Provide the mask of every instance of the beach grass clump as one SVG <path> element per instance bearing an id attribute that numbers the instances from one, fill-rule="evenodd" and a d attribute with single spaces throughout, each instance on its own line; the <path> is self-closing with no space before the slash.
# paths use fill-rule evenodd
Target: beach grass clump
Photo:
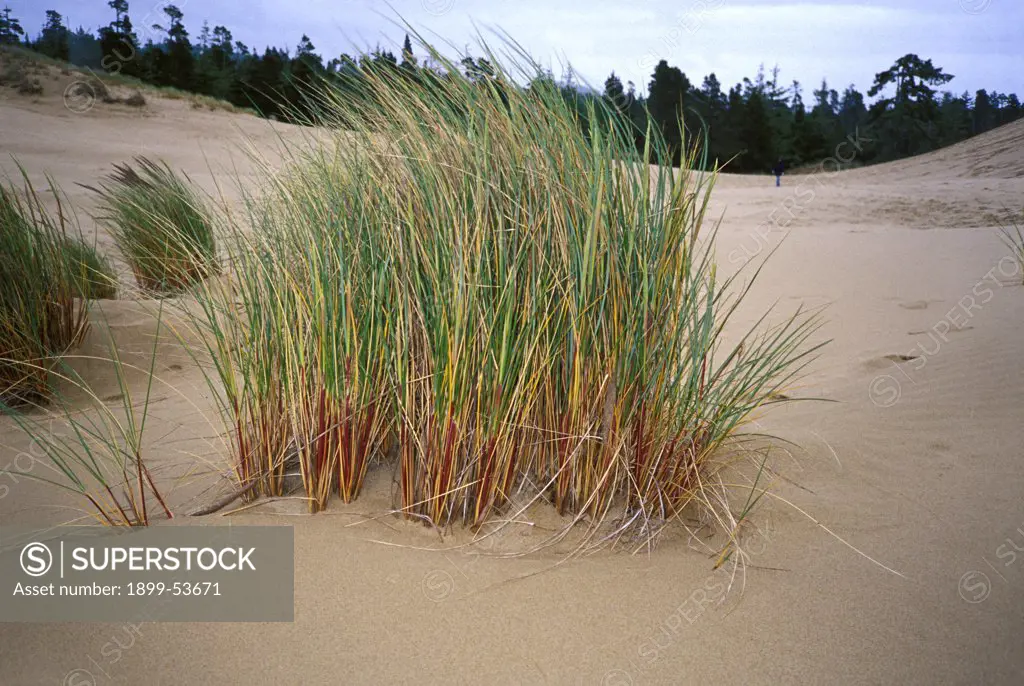
<path id="1" fill-rule="evenodd" d="M 124 98 L 122 101 L 125 105 L 136 108 L 141 108 L 146 106 L 147 102 L 144 96 L 140 90 L 135 90 L 132 94 Z"/>
<path id="2" fill-rule="evenodd" d="M 51 395 L 50 372 L 62 357 L 81 340 L 87 330 L 88 298 L 110 294 L 117 284 L 109 265 L 91 246 L 69 231 L 70 220 L 59 192 L 52 183 L 50 189 L 57 202 L 56 213 L 48 210 L 26 177 L 22 191 L 10 184 L 0 185 L 0 401 L 10 405 L 31 405 L 43 402 Z"/>
<path id="3" fill-rule="evenodd" d="M 16 86 L 17 92 L 22 95 L 42 95 L 44 91 L 42 84 L 38 78 L 30 78 L 26 77 L 19 82 Z"/>
<path id="4" fill-rule="evenodd" d="M 219 273 L 213 215 L 187 177 L 174 172 L 168 165 L 138 156 L 133 167 L 129 164 L 115 165 L 115 172 L 108 176 L 99 188 L 87 187 L 99 195 L 101 215 L 97 218 L 112 234 L 123 257 L 130 267 L 140 288 L 149 293 L 171 295 L 183 292 L 209 276 Z"/>
<path id="5" fill-rule="evenodd" d="M 264 493 L 276 493 L 283 464 L 297 461 L 313 511 L 323 508 L 334 491 L 347 501 L 356 497 L 369 461 L 395 455 L 398 511 L 442 528 L 458 521 L 475 527 L 507 510 L 516 491 L 528 485 L 574 521 L 616 522 L 615 535 L 642 530 L 650 536 L 693 504 L 715 507 L 720 500 L 707 492 L 717 453 L 757 410 L 774 401 L 813 355 L 817 317 L 798 311 L 740 331 L 731 320 L 750 285 L 719 274 L 713 257 L 715 227 L 705 218 L 716 175 L 672 170 L 673 152 L 654 129 L 647 132 L 647 150 L 637 151 L 630 125 L 596 98 L 586 105 L 587 130 L 580 126 L 579 106 L 524 55 L 514 74 L 489 52 L 489 74 L 467 74 L 424 43 L 439 71 L 413 77 L 401 69 L 368 63 L 344 91 L 325 85 L 310 109 L 327 134 L 293 150 L 284 171 L 267 164 L 263 187 L 247 199 L 247 221 L 233 232 L 233 279 L 199 291 L 201 329 L 213 358 L 242 483 L 258 480 Z"/>

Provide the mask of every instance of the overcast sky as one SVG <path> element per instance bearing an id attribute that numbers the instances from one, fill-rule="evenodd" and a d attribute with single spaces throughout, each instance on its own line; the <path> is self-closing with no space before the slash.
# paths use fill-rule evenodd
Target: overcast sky
<path id="1" fill-rule="evenodd" d="M 775 2 L 768 0 L 578 0 L 394 0 L 389 4 L 372 0 L 179 0 L 187 28 L 195 39 L 204 20 L 229 27 L 236 39 L 261 50 L 268 45 L 293 48 L 305 32 L 325 59 L 380 44 L 397 53 L 404 33 L 392 23 L 397 13 L 429 36 L 431 32 L 461 48 L 473 41 L 474 23 L 485 33 L 495 27 L 506 31 L 558 74 L 568 62 L 582 79 L 599 88 L 612 70 L 643 91 L 659 58 L 681 68 L 695 84 L 714 71 L 726 89 L 746 76 L 753 78 L 759 64 L 779 65 L 781 82 L 801 81 L 806 101 L 824 76 L 839 91 L 852 82 L 866 92 L 876 73 L 889 67 L 896 58 L 912 51 L 957 76 L 947 87 L 957 93 L 982 88 L 1024 96 L 1024 0 L 834 0 L 823 2 Z M 33 36 L 42 26 L 46 9 L 57 9 L 73 28 L 95 29 L 113 20 L 105 0 L 2 0 Z M 162 8 L 173 0 L 130 0 L 130 14 L 137 30 L 163 19 Z"/>

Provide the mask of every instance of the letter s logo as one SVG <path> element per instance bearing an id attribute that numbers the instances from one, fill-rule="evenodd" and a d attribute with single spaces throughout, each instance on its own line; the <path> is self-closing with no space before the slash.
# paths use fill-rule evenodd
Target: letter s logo
<path id="1" fill-rule="evenodd" d="M 21 567 L 26 574 L 33 577 L 39 577 L 47 573 L 52 566 L 52 554 L 47 546 L 41 543 L 34 542 L 25 546 L 22 551 L 20 558 Z"/>

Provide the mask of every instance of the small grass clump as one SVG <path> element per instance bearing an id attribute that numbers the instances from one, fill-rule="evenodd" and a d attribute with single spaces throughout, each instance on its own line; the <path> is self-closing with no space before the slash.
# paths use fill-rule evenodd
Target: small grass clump
<path id="1" fill-rule="evenodd" d="M 129 264 L 140 287 L 147 292 L 168 295 L 185 291 L 209 276 L 219 273 L 212 215 L 187 177 L 178 175 L 169 166 L 140 157 L 135 159 L 136 168 L 128 164 L 115 165 L 115 170 L 98 189 L 87 187 L 99 195 L 102 215 L 97 218 L 112 234 L 125 261 Z"/>
<path id="2" fill-rule="evenodd" d="M 39 79 L 26 77 L 19 82 L 16 87 L 19 94 L 24 95 L 41 95 L 44 91 L 43 87 Z"/>
<path id="3" fill-rule="evenodd" d="M 0 53 L 6 57 L 6 63 L 0 71 L 0 85 L 15 88 L 22 82 L 30 77 L 26 67 L 25 61 L 7 56 L 5 52 Z"/>
<path id="4" fill-rule="evenodd" d="M 198 292 L 197 322 L 215 366 L 209 384 L 218 392 L 232 437 L 239 481 L 269 495 L 280 495 L 285 463 L 297 460 L 312 511 L 323 509 L 334 492 L 347 502 L 357 496 L 370 461 L 396 456 L 398 511 L 441 528 L 458 521 L 475 527 L 509 509 L 517 490 L 530 488 L 576 522 L 615 523 L 605 541 L 632 532 L 648 540 L 692 505 L 702 505 L 734 528 L 744 516 L 723 511 L 714 476 L 724 460 L 714 459 L 755 411 L 775 401 L 818 347 L 808 343 L 818 319 L 800 311 L 744 332 L 730 320 L 749 287 L 720 276 L 714 261 L 714 230 L 704 224 L 715 175 L 673 170 L 673 151 L 654 129 L 647 131 L 647 150 L 636 151 L 631 126 L 598 99 L 590 101 L 585 132 L 580 111 L 535 63 L 510 74 L 491 53 L 492 74 L 469 76 L 424 43 L 441 72 L 412 77 L 400 70 L 368 63 L 345 91 L 323 86 L 313 118 L 333 135 L 294 150 L 284 172 L 268 163 L 263 188 L 247 199 L 248 221 L 233 231 L 232 280 L 208 283 Z"/>
<path id="5" fill-rule="evenodd" d="M 1011 255 L 1016 259 L 1021 275 L 1021 282 L 1024 286 L 1024 231 L 1020 225 L 1013 223 L 1010 228 L 1005 228 L 1001 230 L 1001 235 L 1004 245 L 1011 251 Z"/>
<path id="6" fill-rule="evenodd" d="M 137 90 L 130 95 L 122 100 L 122 103 L 130 107 L 141 108 L 146 106 L 147 102 L 141 91 Z"/>
<path id="7" fill-rule="evenodd" d="M 89 101 L 98 100 L 106 104 L 113 104 L 119 101 L 110 91 L 104 82 L 94 75 L 88 75 L 76 72 L 79 79 L 69 85 L 65 92 L 65 97 L 72 98 L 80 98 Z"/>
<path id="8" fill-rule="evenodd" d="M 20 192 L 11 184 L 0 186 L 0 401 L 10 405 L 37 404 L 50 397 L 50 372 L 62 356 L 81 340 L 87 328 L 87 299 L 100 294 L 109 295 L 116 282 L 108 263 L 79 237 L 69 234 L 67 216 L 59 193 L 51 181 L 51 190 L 58 203 L 56 214 L 49 213 L 25 176 L 24 192 Z"/>
<path id="9" fill-rule="evenodd" d="M 55 371 L 65 386 L 79 390 L 86 400 L 72 403 L 64 396 L 56 394 L 48 411 L 40 417 L 25 416 L 0 399 L 0 417 L 7 416 L 22 434 L 42 451 L 40 459 L 51 469 L 45 470 L 11 471 L 11 475 L 39 481 L 72 493 L 83 499 L 88 506 L 87 516 L 98 524 L 117 527 L 149 526 L 155 511 L 169 519 L 173 516 L 145 460 L 143 441 L 155 376 L 154 371 L 162 311 L 157 314 L 157 331 L 148 369 L 139 369 L 121 359 L 111 335 L 109 340 L 111 355 L 109 360 L 119 387 L 120 406 L 110 405 L 96 395 L 87 382 L 67 364 Z M 133 394 L 128 375 L 139 372 L 146 373 L 145 393 Z"/>
<path id="10" fill-rule="evenodd" d="M 43 87 L 39 78 L 33 76 L 34 71 L 30 62 L 6 51 L 0 52 L 5 58 L 6 64 L 0 72 L 0 85 L 7 86 L 22 95 L 42 95 Z"/>

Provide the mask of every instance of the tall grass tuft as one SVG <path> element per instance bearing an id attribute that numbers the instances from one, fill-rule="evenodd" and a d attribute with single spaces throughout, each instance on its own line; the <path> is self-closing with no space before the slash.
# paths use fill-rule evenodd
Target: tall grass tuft
<path id="1" fill-rule="evenodd" d="M 219 272 L 212 215 L 188 178 L 175 173 L 169 166 L 138 156 L 134 167 L 128 164 L 115 165 L 115 171 L 97 188 L 85 186 L 99 195 L 101 215 L 97 218 L 113 235 L 125 261 L 129 264 L 140 287 L 146 291 L 158 294 L 176 294 L 188 289 L 204 279 Z"/>
<path id="2" fill-rule="evenodd" d="M 116 292 L 116 280 L 107 262 L 78 236 L 69 233 L 69 220 L 60 192 L 51 181 L 50 189 L 57 203 L 56 213 L 50 213 L 23 172 L 24 187 L 22 192 L 11 184 L 0 185 L 0 401 L 13 406 L 43 402 L 51 395 L 50 372 L 59 359 L 81 340 L 87 330 L 88 298 L 110 296 Z"/>
<path id="3" fill-rule="evenodd" d="M 715 504 L 704 483 L 717 452 L 757 409 L 773 401 L 818 348 L 808 343 L 818 319 L 801 311 L 743 331 L 731 319 L 750 286 L 720 275 L 713 260 L 714 227 L 706 227 L 707 204 L 717 176 L 672 169 L 672 152 L 656 130 L 647 131 L 647 150 L 636 150 L 630 125 L 597 100 L 589 102 L 584 134 L 577 107 L 521 53 L 513 74 L 489 51 L 494 76 L 466 75 L 425 43 L 440 71 L 411 76 L 401 69 L 364 65 L 353 91 L 324 86 L 314 104 L 324 134 L 293 150 L 284 172 L 267 165 L 263 187 L 247 199 L 247 217 L 234 228 L 233 279 L 210 284 L 199 292 L 199 320 L 223 393 L 223 410 L 233 432 L 239 480 L 277 495 L 286 463 L 297 461 L 313 511 L 323 508 L 333 492 L 354 499 L 371 460 L 394 453 L 397 460 L 397 507 L 408 516 L 442 527 L 457 521 L 476 526 L 506 509 L 518 487 L 529 481 L 561 512 L 601 523 L 614 513 L 620 534 L 637 527 L 650 532 L 696 503 Z"/>

